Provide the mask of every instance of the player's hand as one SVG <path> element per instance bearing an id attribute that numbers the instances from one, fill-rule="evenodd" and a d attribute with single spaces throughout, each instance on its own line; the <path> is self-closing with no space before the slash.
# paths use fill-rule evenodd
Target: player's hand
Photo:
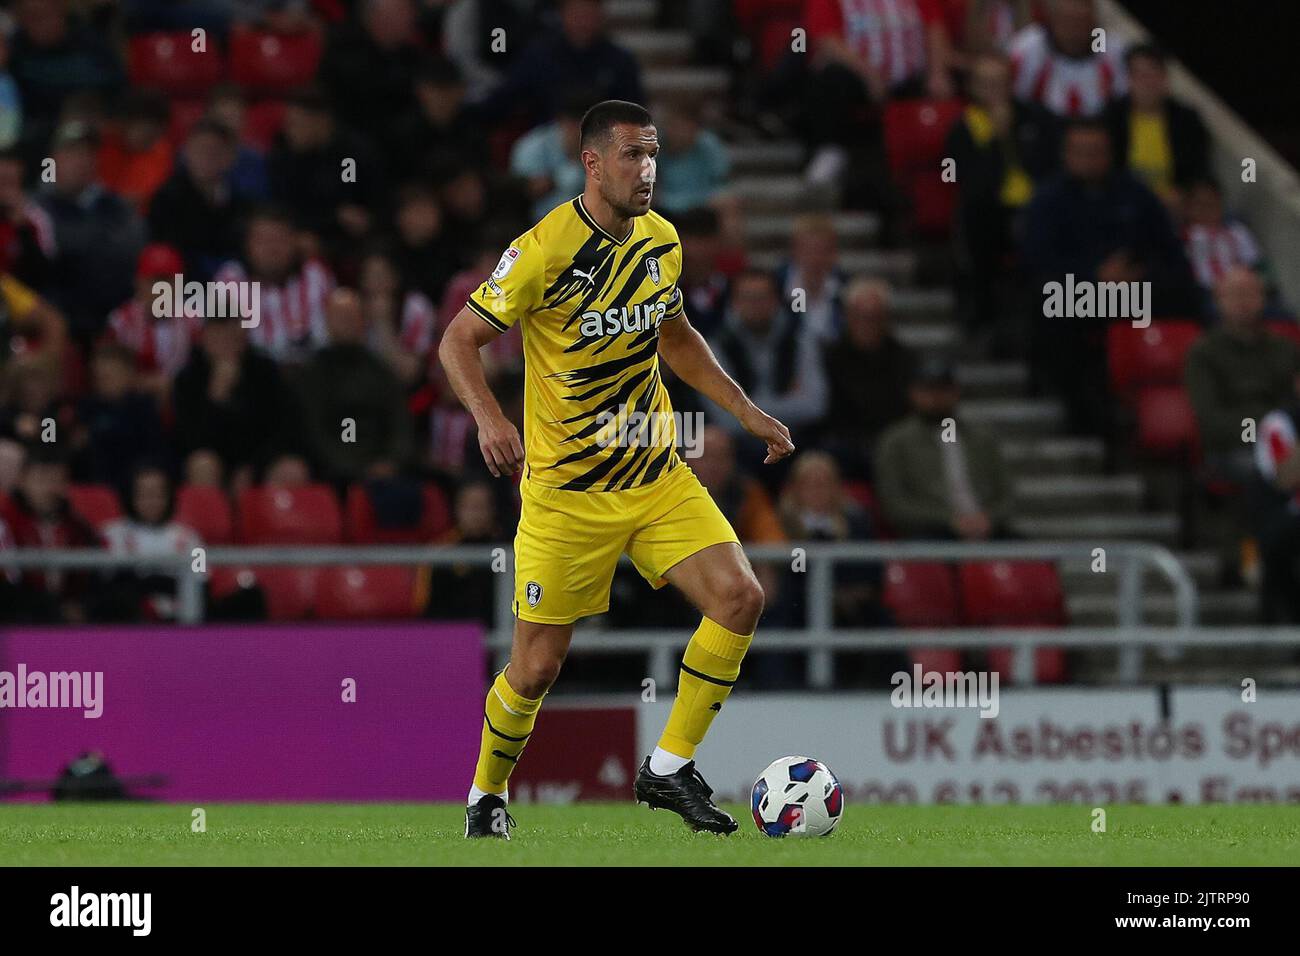
<path id="1" fill-rule="evenodd" d="M 764 464 L 771 464 L 792 454 L 795 449 L 788 428 L 778 420 L 754 406 L 739 419 L 743 427 L 752 435 L 764 441 L 767 447 L 767 455 L 764 460 Z"/>
<path id="2" fill-rule="evenodd" d="M 479 443 L 486 465 L 493 476 L 498 477 L 515 474 L 522 468 L 524 460 L 524 452 L 518 432 L 514 425 L 503 415 L 494 420 L 479 426 Z"/>

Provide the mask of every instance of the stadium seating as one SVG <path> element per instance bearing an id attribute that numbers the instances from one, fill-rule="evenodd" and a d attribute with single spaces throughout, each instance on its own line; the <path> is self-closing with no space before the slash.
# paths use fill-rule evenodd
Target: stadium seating
<path id="1" fill-rule="evenodd" d="M 917 99 L 892 101 L 886 108 L 883 122 L 887 157 L 895 183 L 911 200 L 916 229 L 923 236 L 941 238 L 947 234 L 956 200 L 956 184 L 942 180 L 939 174 L 948 130 L 961 113 L 964 104 L 959 100 L 937 100 Z"/>
<path id="2" fill-rule="evenodd" d="M 179 522 L 195 530 L 204 543 L 210 545 L 228 545 L 234 541 L 234 523 L 233 510 L 228 498 L 221 489 L 208 486 L 186 485 L 177 490 L 176 517 Z"/>
<path id="3" fill-rule="evenodd" d="M 963 619 L 968 626 L 1001 627 L 1057 627 L 1066 624 L 1065 602 L 1059 575 L 1054 564 L 1040 561 L 963 562 L 958 571 Z M 1040 648 L 1035 653 L 1035 669 L 1038 682 L 1062 682 L 1066 674 L 1064 650 L 1054 648 Z M 1004 647 L 988 651 L 989 668 L 1009 679 L 1012 672 L 1013 651 Z"/>
<path id="4" fill-rule="evenodd" d="M 122 516 L 122 509 L 117 495 L 112 488 L 104 485 L 86 484 L 74 484 L 68 488 L 68 498 L 72 510 L 93 526 L 98 528 Z"/>
<path id="5" fill-rule="evenodd" d="M 1135 405 L 1137 445 L 1146 455 L 1156 458 L 1170 458 L 1184 460 L 1197 453 L 1198 436 L 1193 408 L 1185 388 L 1180 385 L 1162 385 L 1143 388 L 1137 394 Z"/>
<path id="6" fill-rule="evenodd" d="M 1117 396 L 1130 401 L 1137 390 L 1146 386 L 1182 384 L 1187 351 L 1201 334 L 1201 328 L 1197 323 L 1183 320 L 1154 321 L 1147 328 L 1136 328 L 1128 323 L 1111 324 L 1107 331 L 1107 349 L 1111 384 Z"/>
<path id="7" fill-rule="evenodd" d="M 318 33 L 309 31 L 293 34 L 280 34 L 272 32 L 238 28 L 232 32 L 230 40 L 230 67 L 232 80 L 246 90 L 253 92 L 284 93 L 311 83 L 315 75 L 322 53 L 322 45 Z"/>
<path id="8" fill-rule="evenodd" d="M 320 585 L 321 569 L 316 567 L 300 568 L 268 567 L 215 568 L 211 573 L 210 587 L 212 595 L 218 598 L 227 596 L 238 588 L 256 585 L 264 592 L 269 620 L 276 621 L 300 620 L 311 617 L 316 606 Z"/>
<path id="9" fill-rule="evenodd" d="M 342 517 L 335 495 L 328 485 L 315 484 L 292 488 L 274 488 L 256 487 L 247 489 L 239 496 L 236 539 L 244 544 L 279 545 L 306 544 L 336 544 L 342 540 Z"/>
<path id="10" fill-rule="evenodd" d="M 348 542 L 363 544 L 412 544 L 433 542 L 451 527 L 451 518 L 445 494 L 435 485 L 427 483 L 422 488 L 422 511 L 419 524 L 413 527 L 383 528 L 378 525 L 373 507 L 363 484 L 354 484 L 348 489 L 345 507 L 345 537 Z"/>
<path id="11" fill-rule="evenodd" d="M 243 135 L 244 141 L 253 147 L 264 152 L 270 150 L 283 124 L 285 108 L 284 101 L 277 99 L 263 99 L 249 104 L 246 114 Z"/>
<path id="12" fill-rule="evenodd" d="M 327 620 L 344 619 L 405 618 L 416 615 L 420 609 L 415 606 L 415 570 L 408 566 L 349 566 L 324 568 L 321 573 L 315 610 L 318 618 Z"/>
<path id="13" fill-rule="evenodd" d="M 885 569 L 884 602 L 901 627 L 954 627 L 960 621 L 954 572 L 950 565 L 942 562 L 890 562 Z M 920 664 L 925 671 L 953 671 L 961 669 L 961 650 L 946 648 L 909 648 L 909 657 L 913 664 Z"/>
<path id="14" fill-rule="evenodd" d="M 130 39 L 128 57 L 128 70 L 131 83 L 134 87 L 157 90 L 175 96 L 201 96 L 221 81 L 224 71 L 224 58 L 212 39 L 208 38 L 206 51 L 194 51 L 191 35 L 186 31 L 141 34 Z"/>

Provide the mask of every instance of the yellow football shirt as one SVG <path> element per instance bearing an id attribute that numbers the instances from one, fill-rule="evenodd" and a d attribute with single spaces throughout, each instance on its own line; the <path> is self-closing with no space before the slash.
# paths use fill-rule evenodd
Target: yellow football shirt
<path id="1" fill-rule="evenodd" d="M 569 490 L 613 491 L 646 485 L 683 463 L 675 451 L 676 427 L 657 359 L 658 325 L 682 315 L 680 242 L 673 225 L 653 211 L 634 219 L 630 233 L 621 239 L 608 234 L 592 219 L 579 197 L 554 209 L 506 250 L 492 274 L 469 296 L 468 308 L 501 333 L 521 321 L 525 364 L 525 455 L 528 480 L 547 486 Z"/>

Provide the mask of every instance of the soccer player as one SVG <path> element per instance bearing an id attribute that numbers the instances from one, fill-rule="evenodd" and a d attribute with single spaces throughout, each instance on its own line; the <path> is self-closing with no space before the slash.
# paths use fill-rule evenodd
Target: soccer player
<path id="1" fill-rule="evenodd" d="M 488 690 L 478 763 L 468 798 L 465 836 L 509 838 L 508 779 L 529 739 L 543 698 L 558 676 L 577 619 L 607 611 L 615 564 L 625 551 L 652 587 L 675 584 L 704 616 L 684 653 L 674 705 L 657 748 L 641 765 L 633 788 L 637 801 L 678 813 L 693 829 L 731 834 L 738 824 L 711 801 L 712 792 L 695 766 L 693 755 L 735 682 L 763 607 L 763 593 L 730 525 L 677 451 L 669 398 L 660 375 L 659 356 L 685 382 L 737 417 L 747 431 L 767 444 L 767 464 L 794 452 L 788 428 L 758 408 L 725 372 L 684 314 L 678 279 L 683 257 L 676 229 L 650 209 L 659 143 L 649 112 L 634 103 L 610 100 L 594 105 L 582 119 L 579 148 L 585 175 L 584 194 L 558 206 L 513 243 L 448 327 L 438 352 L 449 381 L 477 423 L 482 454 L 495 477 L 520 472 L 521 515 L 515 540 L 515 624 L 510 661 Z M 517 322 L 522 323 L 526 382 L 524 442 L 486 385 L 478 351 Z"/>

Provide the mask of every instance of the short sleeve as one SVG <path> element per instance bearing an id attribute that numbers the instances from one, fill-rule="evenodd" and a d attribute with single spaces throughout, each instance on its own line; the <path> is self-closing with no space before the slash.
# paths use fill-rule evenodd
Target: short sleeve
<path id="1" fill-rule="evenodd" d="M 526 314 L 536 308 L 541 302 L 544 267 L 542 249 L 530 234 L 515 241 L 502 255 L 493 273 L 481 283 L 469 297 L 467 307 L 499 332 L 505 332 Z"/>
<path id="2" fill-rule="evenodd" d="M 663 317 L 665 321 L 675 319 L 682 315 L 684 310 L 684 298 L 680 285 L 680 279 L 683 263 L 683 253 L 680 239 L 674 229 L 673 237 L 676 241 L 676 246 L 668 255 L 668 259 L 672 272 L 673 281 L 671 287 L 663 300 L 666 304 L 666 309 Z"/>

